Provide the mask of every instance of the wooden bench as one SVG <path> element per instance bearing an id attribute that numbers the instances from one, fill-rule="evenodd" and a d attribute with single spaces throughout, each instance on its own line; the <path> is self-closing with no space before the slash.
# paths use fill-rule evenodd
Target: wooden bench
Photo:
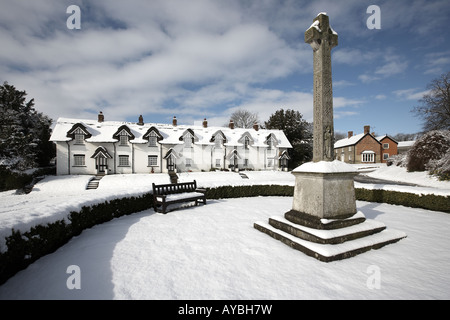
<path id="1" fill-rule="evenodd" d="M 165 214 L 168 206 L 170 204 L 195 201 L 195 205 L 198 205 L 198 201 L 201 200 L 203 204 L 206 204 L 206 198 L 205 194 L 206 190 L 197 188 L 196 180 L 192 181 L 194 182 L 177 183 L 157 185 L 156 186 L 154 182 L 152 185 L 153 189 L 153 204 L 155 212 L 159 212 L 157 207 L 162 206 L 161 212 Z"/>

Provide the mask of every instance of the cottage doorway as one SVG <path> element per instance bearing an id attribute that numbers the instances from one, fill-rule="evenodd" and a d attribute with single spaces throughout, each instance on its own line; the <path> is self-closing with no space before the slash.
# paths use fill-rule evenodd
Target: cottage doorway
<path id="1" fill-rule="evenodd" d="M 102 175 L 107 174 L 108 166 L 108 159 L 112 159 L 112 157 L 108 152 L 103 146 L 99 146 L 96 150 L 91 158 L 95 159 L 97 174 L 98 174 Z"/>
<path id="2" fill-rule="evenodd" d="M 97 174 L 106 174 L 106 172 L 108 168 L 108 162 L 106 157 L 99 156 L 98 158 L 97 156 Z"/>
<path id="3" fill-rule="evenodd" d="M 171 171 L 175 171 L 176 167 L 176 165 L 174 157 L 170 156 L 166 159 L 167 161 L 167 168 L 169 172 Z"/>

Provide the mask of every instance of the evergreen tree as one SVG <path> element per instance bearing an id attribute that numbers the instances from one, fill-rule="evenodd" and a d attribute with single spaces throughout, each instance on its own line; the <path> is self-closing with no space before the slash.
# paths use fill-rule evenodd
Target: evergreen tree
<path id="1" fill-rule="evenodd" d="M 295 167 L 305 162 L 311 161 L 312 157 L 312 124 L 303 119 L 303 117 L 299 111 L 280 109 L 270 116 L 269 120 L 265 124 L 266 129 L 278 129 L 283 131 L 293 147 L 294 148 L 288 151 L 291 158 L 290 167 Z"/>
<path id="2" fill-rule="evenodd" d="M 0 165 L 10 170 L 17 170 L 21 171 L 40 166 L 48 165 L 51 158 L 54 157 L 53 145 L 49 140 L 51 132 L 51 119 L 34 109 L 34 99 L 26 101 L 27 92 L 18 90 L 13 86 L 5 82 L 0 87 Z"/>

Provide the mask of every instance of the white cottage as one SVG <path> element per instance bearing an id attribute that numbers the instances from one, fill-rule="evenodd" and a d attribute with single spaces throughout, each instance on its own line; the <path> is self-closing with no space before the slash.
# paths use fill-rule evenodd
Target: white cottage
<path id="1" fill-rule="evenodd" d="M 110 121 L 104 121 L 104 115 L 100 112 L 97 120 L 87 120 L 58 118 L 50 140 L 56 143 L 57 155 L 57 175 L 84 174 L 109 174 L 156 173 L 174 171 L 183 172 L 187 171 L 234 170 L 287 170 L 289 157 L 287 150 L 292 147 L 282 130 L 270 130 L 260 129 L 257 124 L 251 129 L 234 128 L 232 120 L 228 127 L 209 127 L 205 118 L 201 126 L 178 125 L 175 116 L 172 125 L 145 123 L 141 115 L 137 123 Z"/>

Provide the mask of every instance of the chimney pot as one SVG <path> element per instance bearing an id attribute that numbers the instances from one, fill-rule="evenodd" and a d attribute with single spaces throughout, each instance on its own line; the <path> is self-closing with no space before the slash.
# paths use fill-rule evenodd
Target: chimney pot
<path id="1" fill-rule="evenodd" d="M 366 134 L 370 133 L 370 126 L 366 125 L 365 127 L 364 125 L 364 134 Z"/>
<path id="2" fill-rule="evenodd" d="M 348 138 L 351 138 L 353 135 L 353 131 L 348 131 Z"/>
<path id="3" fill-rule="evenodd" d="M 144 125 L 143 118 L 143 116 L 141 115 L 139 116 L 138 125 Z"/>
<path id="4" fill-rule="evenodd" d="M 203 123 L 203 127 L 206 128 L 207 128 L 207 120 L 208 119 L 204 118 Z"/>
<path id="5" fill-rule="evenodd" d="M 177 119 L 175 115 L 173 118 L 173 126 L 177 126 Z"/>
<path id="6" fill-rule="evenodd" d="M 256 132 L 257 131 L 259 130 L 259 126 L 258 123 L 254 123 L 253 128 Z"/>
<path id="7" fill-rule="evenodd" d="M 101 110 L 98 115 L 98 122 L 103 122 L 104 120 L 104 116 Z"/>
<path id="8" fill-rule="evenodd" d="M 230 120 L 229 124 L 229 128 L 232 129 L 234 129 L 234 121 L 232 120 Z"/>

